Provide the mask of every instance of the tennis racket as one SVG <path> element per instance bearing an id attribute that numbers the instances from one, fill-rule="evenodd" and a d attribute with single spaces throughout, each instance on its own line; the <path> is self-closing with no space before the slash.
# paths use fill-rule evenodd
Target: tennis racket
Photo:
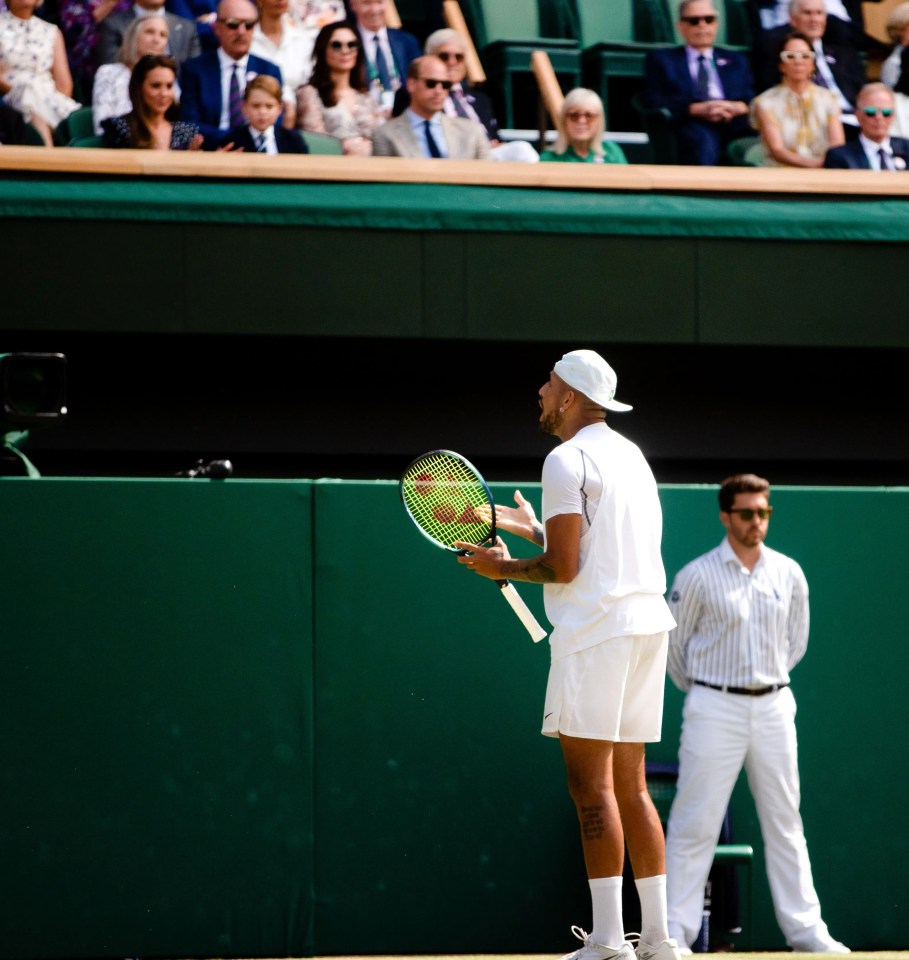
<path id="1" fill-rule="evenodd" d="M 405 470 L 400 483 L 401 498 L 407 512 L 422 534 L 434 544 L 452 552 L 461 553 L 453 544 L 458 541 L 479 545 L 496 540 L 495 508 L 489 488 L 477 470 L 465 459 L 452 451 L 436 450 L 418 457 Z M 496 580 L 502 593 L 535 642 L 542 640 L 547 634 L 508 579 Z M 478 513 L 476 508 L 485 507 L 489 508 Z"/>

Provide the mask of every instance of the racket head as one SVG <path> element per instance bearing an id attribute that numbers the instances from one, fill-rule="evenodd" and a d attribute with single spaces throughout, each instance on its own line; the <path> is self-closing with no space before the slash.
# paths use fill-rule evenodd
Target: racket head
<path id="1" fill-rule="evenodd" d="M 418 456 L 405 470 L 400 481 L 400 493 L 405 509 L 421 533 L 436 545 L 453 552 L 461 552 L 453 545 L 456 540 L 477 545 L 495 539 L 495 507 L 488 485 L 473 465 L 462 456 L 452 451 L 439 449 Z M 487 523 L 474 514 L 475 507 L 489 505 L 491 522 Z"/>

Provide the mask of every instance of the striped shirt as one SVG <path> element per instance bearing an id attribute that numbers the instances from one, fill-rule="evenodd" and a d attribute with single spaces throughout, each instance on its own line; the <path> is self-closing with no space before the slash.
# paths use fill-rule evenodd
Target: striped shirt
<path id="1" fill-rule="evenodd" d="M 682 690 L 689 690 L 694 680 L 716 685 L 758 687 L 789 682 L 789 672 L 805 654 L 809 630 L 808 584 L 800 567 L 793 559 L 762 545 L 760 558 L 751 572 L 743 565 L 725 537 L 720 546 L 688 563 L 677 575 L 670 592 L 669 605 L 678 627 L 671 633 L 667 668 L 672 681 Z"/>

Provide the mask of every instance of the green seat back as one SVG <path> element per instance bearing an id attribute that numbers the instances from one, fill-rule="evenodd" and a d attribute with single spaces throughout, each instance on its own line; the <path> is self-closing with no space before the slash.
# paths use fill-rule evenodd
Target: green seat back
<path id="1" fill-rule="evenodd" d="M 68 143 L 67 146 L 77 148 L 99 148 L 103 146 L 103 137 L 99 135 L 91 135 L 89 136 L 75 138 Z"/>
<path id="2" fill-rule="evenodd" d="M 634 25 L 634 9 L 632 0 L 575 0 L 580 33 L 579 39 L 582 47 L 588 47 L 600 42 L 607 41 L 634 42 L 635 38 Z"/>
<path id="3" fill-rule="evenodd" d="M 91 107 L 83 107 L 70 114 L 63 122 L 66 126 L 68 134 L 68 138 L 67 142 L 74 139 L 89 137 L 94 135 L 93 112 Z"/>
<path id="4" fill-rule="evenodd" d="M 324 155 L 343 155 L 343 148 L 341 142 L 336 138 L 326 134 L 315 133 L 308 131 L 303 131 L 302 136 L 311 154 Z"/>
<path id="5" fill-rule="evenodd" d="M 488 44 L 498 41 L 518 39 L 525 40 L 540 37 L 540 16 L 537 0 L 474 0 L 474 7 L 482 22 L 485 35 L 484 42 Z"/>

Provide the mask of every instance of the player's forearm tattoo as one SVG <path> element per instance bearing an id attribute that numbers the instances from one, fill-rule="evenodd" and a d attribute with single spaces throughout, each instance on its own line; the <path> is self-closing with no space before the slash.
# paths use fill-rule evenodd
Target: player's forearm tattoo
<path id="1" fill-rule="evenodd" d="M 539 522 L 534 522 L 532 525 L 532 541 L 542 547 L 544 543 L 544 530 L 542 526 Z"/>
<path id="2" fill-rule="evenodd" d="M 547 564 L 542 555 L 527 559 L 515 559 L 507 561 L 503 572 L 504 576 L 529 582 L 538 583 L 551 583 L 555 581 L 556 574 L 552 567 Z"/>
<path id="3" fill-rule="evenodd" d="M 605 828 L 603 812 L 604 808 L 601 806 L 582 806 L 580 813 L 582 835 L 585 840 L 598 840 L 603 838 Z"/>

